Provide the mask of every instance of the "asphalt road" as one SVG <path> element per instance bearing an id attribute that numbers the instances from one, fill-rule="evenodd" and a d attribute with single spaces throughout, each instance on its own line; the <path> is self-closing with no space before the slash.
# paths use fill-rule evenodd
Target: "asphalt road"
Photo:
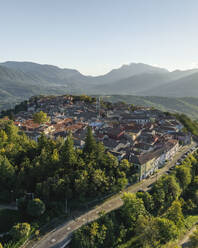
<path id="1" fill-rule="evenodd" d="M 2 204 L 0 204 L 0 209 L 4 209 L 17 210 L 17 209 L 16 205 L 6 204 L 8 205 Z"/>
<path id="2" fill-rule="evenodd" d="M 118 208 L 123 205 L 122 196 L 123 192 L 129 192 L 134 193 L 141 189 L 147 191 L 150 184 L 154 183 L 157 179 L 171 168 L 183 154 L 193 146 L 196 144 L 192 143 L 190 146 L 186 146 L 181 148 L 173 158 L 173 159 L 168 162 L 163 168 L 159 169 L 158 173 L 151 177 L 143 180 L 139 183 L 133 185 L 126 189 L 121 193 L 114 196 L 106 200 L 102 205 L 97 206 L 93 209 L 88 211 L 77 218 L 66 222 L 45 235 L 42 239 L 35 243 L 34 244 L 30 243 L 25 246 L 27 248 L 63 248 L 66 241 L 70 239 L 72 232 L 79 228 L 84 224 L 92 221 L 98 218 L 101 211 L 109 212 Z"/>

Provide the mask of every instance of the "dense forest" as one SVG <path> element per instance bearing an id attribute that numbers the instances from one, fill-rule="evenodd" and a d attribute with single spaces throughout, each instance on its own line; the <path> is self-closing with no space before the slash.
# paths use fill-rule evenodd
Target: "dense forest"
<path id="1" fill-rule="evenodd" d="M 46 201 L 58 201 L 64 198 L 83 201 L 87 198 L 101 195 L 112 192 L 116 192 L 126 186 L 128 182 L 127 178 L 135 172 L 135 168 L 126 160 L 123 160 L 119 163 L 117 159 L 110 153 L 106 152 L 102 143 L 97 143 L 92 134 L 91 128 L 88 128 L 85 144 L 83 150 L 75 149 L 71 135 L 65 140 L 59 138 L 55 140 L 50 139 L 43 135 L 39 138 L 38 142 L 31 140 L 24 134 L 19 132 L 18 128 L 13 125 L 12 121 L 8 120 L 1 120 L 0 125 L 0 170 L 1 182 L 0 201 L 11 201 L 11 192 L 13 197 L 18 198 L 28 192 L 32 192 Z"/>
<path id="2" fill-rule="evenodd" d="M 142 248 L 177 247 L 175 241 L 193 224 L 193 220 L 197 223 L 198 205 L 198 153 L 196 152 L 190 155 L 168 175 L 162 176 L 153 186 L 148 192 L 137 192 L 136 194 L 126 193 L 123 196 L 123 206 L 117 210 L 107 214 L 104 213 L 98 220 L 82 227 L 74 233 L 71 245 L 72 248 L 89 248 L 93 247 L 98 248 L 106 247 L 127 248 Z"/>
<path id="3" fill-rule="evenodd" d="M 44 223 L 65 210 L 65 201 L 68 200 L 67 208 L 74 210 L 75 208 L 84 207 L 90 202 L 108 194 L 112 194 L 117 192 L 126 187 L 127 183 L 135 181 L 138 178 L 137 171 L 127 160 L 118 161 L 111 153 L 105 151 L 103 144 L 95 141 L 91 128 L 88 128 L 83 150 L 74 148 L 72 135 L 69 135 L 66 140 L 59 138 L 55 140 L 50 139 L 43 135 L 39 138 L 38 143 L 30 139 L 14 125 L 12 121 L 8 119 L 0 119 L 0 177 L 1 181 L 0 194 L 0 203 L 12 202 L 16 199 L 21 216 L 19 219 L 28 223 L 34 221 L 39 218 Z"/>

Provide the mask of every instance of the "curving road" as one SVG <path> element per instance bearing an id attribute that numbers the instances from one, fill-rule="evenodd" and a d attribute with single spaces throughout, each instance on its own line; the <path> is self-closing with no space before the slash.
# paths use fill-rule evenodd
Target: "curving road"
<path id="1" fill-rule="evenodd" d="M 122 206 L 123 202 L 121 198 L 124 191 L 125 192 L 129 192 L 134 193 L 141 189 L 144 190 L 148 190 L 150 184 L 154 183 L 157 179 L 159 177 L 169 170 L 173 166 L 174 166 L 178 159 L 196 143 L 192 143 L 191 145 L 180 148 L 180 149 L 170 162 L 168 162 L 163 168 L 159 169 L 157 174 L 147 179 L 142 180 L 141 182 L 133 185 L 126 189 L 121 193 L 114 196 L 107 200 L 101 205 L 97 206 L 93 209 L 88 211 L 77 218 L 66 222 L 45 235 L 42 239 L 35 243 L 30 243 L 25 246 L 27 248 L 61 248 L 65 247 L 65 243 L 70 240 L 72 232 L 79 228 L 84 224 L 92 221 L 98 218 L 101 211 L 109 212 L 118 208 Z"/>

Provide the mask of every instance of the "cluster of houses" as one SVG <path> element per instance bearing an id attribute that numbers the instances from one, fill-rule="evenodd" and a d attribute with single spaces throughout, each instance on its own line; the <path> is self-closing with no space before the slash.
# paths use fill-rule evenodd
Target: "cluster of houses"
<path id="1" fill-rule="evenodd" d="M 100 104 L 97 100 L 90 102 L 77 99 L 73 96 L 58 96 L 54 97 L 50 96 L 49 97 L 31 98 L 28 103 L 27 111 L 20 112 L 16 115 L 15 124 L 29 136 L 37 141 L 38 137 L 43 133 L 48 136 L 55 139 L 59 137 L 66 139 L 70 132 L 73 134 L 74 144 L 78 149 L 83 147 L 88 125 L 92 127 L 93 133 L 97 140 L 102 142 L 108 151 L 114 155 L 120 160 L 124 158 L 127 159 L 140 169 L 140 180 L 148 176 L 153 173 L 167 161 L 171 159 L 178 150 L 180 145 L 185 145 L 191 143 L 191 134 L 182 132 L 183 126 L 174 116 L 166 114 L 161 111 L 154 109 L 142 107 L 137 107 L 133 110 L 129 105 L 122 103 L 112 103 L 109 108 L 104 104 Z M 34 123 L 32 117 L 34 113 L 39 111 L 46 112 L 50 119 L 49 123 L 42 124 Z"/>

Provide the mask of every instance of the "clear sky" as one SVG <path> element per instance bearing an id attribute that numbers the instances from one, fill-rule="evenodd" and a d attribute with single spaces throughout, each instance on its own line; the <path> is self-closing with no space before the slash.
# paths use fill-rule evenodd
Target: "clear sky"
<path id="1" fill-rule="evenodd" d="M 0 62 L 11 60 L 22 61 L 31 61 L 45 64 L 45 63 L 67 68 L 74 68 L 85 74 L 89 74 L 96 75 L 105 73 L 114 68 L 133 62 L 141 62 L 168 68 L 171 70 L 178 68 L 183 69 L 188 69 L 194 67 L 198 67 L 198 0 L 0 0 Z"/>

